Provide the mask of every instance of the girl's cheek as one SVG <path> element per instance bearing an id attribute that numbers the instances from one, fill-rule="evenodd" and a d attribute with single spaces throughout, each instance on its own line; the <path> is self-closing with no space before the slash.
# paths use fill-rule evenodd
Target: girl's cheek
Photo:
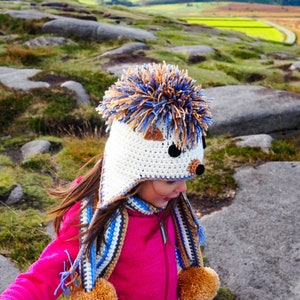
<path id="1" fill-rule="evenodd" d="M 173 192 L 174 188 L 174 186 L 173 184 L 169 184 L 164 182 L 154 182 L 153 185 L 154 188 L 157 193 L 163 195 L 167 195 Z"/>

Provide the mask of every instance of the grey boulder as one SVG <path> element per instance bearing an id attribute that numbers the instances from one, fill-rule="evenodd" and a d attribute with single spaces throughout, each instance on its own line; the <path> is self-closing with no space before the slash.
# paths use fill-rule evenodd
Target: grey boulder
<path id="1" fill-rule="evenodd" d="M 299 284 L 300 272 L 300 237 L 297 224 L 300 224 L 300 208 L 299 204 L 300 194 L 299 184 L 300 172 L 300 162 L 269 162 L 257 167 L 250 167 L 238 169 L 234 176 L 238 184 L 238 188 L 235 198 L 230 206 L 206 216 L 202 217 L 201 222 L 206 229 L 207 245 L 203 250 L 210 266 L 219 273 L 222 283 L 228 286 L 230 290 L 234 292 L 239 300 L 288 300 L 300 300 L 300 288 Z"/>
<path id="2" fill-rule="evenodd" d="M 233 136 L 258 134 L 262 133 L 267 134 L 300 128 L 300 94 L 258 86 L 236 85 L 225 86 L 206 89 L 205 94 L 209 97 L 214 98 L 211 105 L 214 123 L 210 130 L 215 134 L 224 134 L 228 133 Z"/>
<path id="3" fill-rule="evenodd" d="M 130 39 L 142 41 L 155 39 L 155 36 L 151 33 L 145 30 L 140 29 L 109 24 L 93 21 L 83 20 L 72 18 L 59 18 L 45 23 L 43 26 L 43 31 L 46 33 L 51 33 L 66 36 L 72 35 L 78 38 L 85 40 L 91 40 L 104 41 L 120 39 Z"/>

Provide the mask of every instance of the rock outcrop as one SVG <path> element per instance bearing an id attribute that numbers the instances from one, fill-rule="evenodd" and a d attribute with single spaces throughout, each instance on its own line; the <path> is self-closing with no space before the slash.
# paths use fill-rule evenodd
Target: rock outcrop
<path id="1" fill-rule="evenodd" d="M 266 134 L 280 132 L 287 130 L 300 129 L 300 94 L 280 90 L 276 90 L 259 86 L 237 85 L 231 85 L 229 86 L 217 87 L 206 89 L 205 93 L 210 97 L 214 98 L 211 106 L 214 120 L 211 132 L 215 134 L 224 134 L 228 133 L 233 136 L 265 133 Z"/>
<path id="2" fill-rule="evenodd" d="M 156 37 L 151 33 L 145 30 L 130 27 L 126 27 L 118 25 L 107 24 L 94 21 L 82 20 L 74 18 L 58 18 L 47 22 L 43 26 L 43 32 L 48 33 L 56 34 L 64 36 L 74 36 L 80 39 L 87 40 L 106 41 L 110 40 L 123 39 L 129 39 L 141 41 L 152 40 Z"/>
<path id="3" fill-rule="evenodd" d="M 204 216 L 201 221 L 206 229 L 207 243 L 204 252 L 210 266 L 214 268 L 219 274 L 223 283 L 233 291 L 240 300 L 275 300 L 300 300 L 300 288 L 299 284 L 300 272 L 300 236 L 296 224 L 300 224 L 300 209 L 299 205 L 300 193 L 299 187 L 300 169 L 300 162 L 268 162 L 258 167 L 251 167 L 238 169 L 234 176 L 238 184 L 238 189 L 234 200 L 231 205 L 209 215 Z"/>

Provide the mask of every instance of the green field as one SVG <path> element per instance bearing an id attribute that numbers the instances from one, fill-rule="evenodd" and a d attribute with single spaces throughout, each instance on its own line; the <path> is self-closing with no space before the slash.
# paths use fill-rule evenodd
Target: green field
<path id="1" fill-rule="evenodd" d="M 191 3 L 193 4 L 185 3 L 163 4 L 158 5 L 140 6 L 133 8 L 150 13 L 157 14 L 165 15 L 163 14 L 171 14 L 171 15 L 180 17 L 185 15 L 187 16 L 191 16 L 191 15 L 196 13 L 197 14 L 202 12 L 203 11 L 213 9 L 217 7 L 216 3 L 207 2 L 204 2 L 200 3 Z"/>
<path id="2" fill-rule="evenodd" d="M 201 24 L 221 29 L 238 31 L 246 34 L 252 37 L 262 38 L 278 42 L 284 42 L 285 38 L 284 34 L 280 31 L 261 20 L 245 18 L 219 18 L 209 17 L 205 18 L 191 17 L 186 18 L 181 18 L 192 24 Z"/>

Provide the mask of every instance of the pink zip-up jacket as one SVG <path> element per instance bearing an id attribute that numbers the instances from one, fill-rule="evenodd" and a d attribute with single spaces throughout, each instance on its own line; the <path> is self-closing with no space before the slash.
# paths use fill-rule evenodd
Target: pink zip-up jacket
<path id="1" fill-rule="evenodd" d="M 145 300 L 149 299 L 162 300 L 177 300 L 177 271 L 175 251 L 175 231 L 173 221 L 170 215 L 166 222 L 166 228 L 168 239 L 165 244 L 163 240 L 159 225 L 159 217 L 157 214 L 149 215 L 144 215 L 138 212 L 128 210 L 129 216 L 129 222 L 123 247 L 121 251 L 120 257 L 109 280 L 115 286 L 119 300 Z M 38 260 L 29 268 L 27 272 L 20 274 L 12 284 L 0 295 L 0 300 L 48 300 L 57 299 L 62 292 L 60 288 L 54 293 L 60 282 L 59 274 L 70 266 L 70 260 L 74 262 L 79 250 L 79 242 L 78 238 L 73 239 L 79 234 L 78 223 L 79 223 L 80 203 L 77 203 L 68 211 L 64 217 L 60 233 L 45 249 Z"/>

